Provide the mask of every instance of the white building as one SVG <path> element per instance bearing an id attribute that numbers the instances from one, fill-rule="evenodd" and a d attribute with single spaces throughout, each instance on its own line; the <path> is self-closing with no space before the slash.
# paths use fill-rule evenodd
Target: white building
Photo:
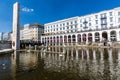
<path id="1" fill-rule="evenodd" d="M 3 33 L 1 31 L 0 36 L 0 41 L 4 40 L 2 39 L 3 37 Z"/>
<path id="2" fill-rule="evenodd" d="M 55 45 L 57 42 L 57 44 L 61 43 L 70 43 L 68 44 L 74 43 L 85 44 L 99 42 L 107 42 L 116 41 L 120 41 L 120 7 L 116 8 L 110 10 L 107 10 L 96 13 L 91 14 L 83 16 L 79 16 L 70 18 L 57 21 L 53 22 L 52 22 L 45 24 L 44 29 L 45 36 L 42 36 L 42 42 L 45 42 L 50 45 Z"/>
<path id="3" fill-rule="evenodd" d="M 44 26 L 40 24 L 36 23 L 32 24 L 25 24 L 24 27 L 21 27 L 20 32 L 20 40 L 25 41 L 33 40 L 34 41 L 40 41 L 41 39 L 41 35 L 43 34 L 44 30 Z"/>
<path id="4" fill-rule="evenodd" d="M 3 34 L 2 40 L 5 41 L 10 41 L 10 34 L 12 33 L 6 32 L 4 33 Z"/>

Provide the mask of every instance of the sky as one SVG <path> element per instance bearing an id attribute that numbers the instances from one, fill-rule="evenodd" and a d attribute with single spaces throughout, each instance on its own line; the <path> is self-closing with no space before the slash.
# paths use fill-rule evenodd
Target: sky
<path id="1" fill-rule="evenodd" d="M 19 2 L 20 4 L 20 26 L 24 26 L 22 25 L 29 23 L 31 24 L 34 23 L 38 23 L 43 24 L 59 20 L 63 19 L 77 16 L 81 16 L 93 13 L 96 13 L 105 10 L 114 9 L 112 8 L 120 7 L 120 0 L 1 0 L 0 5 L 0 32 L 11 32 L 12 30 L 12 26 L 13 10 L 13 5 L 15 2 Z"/>

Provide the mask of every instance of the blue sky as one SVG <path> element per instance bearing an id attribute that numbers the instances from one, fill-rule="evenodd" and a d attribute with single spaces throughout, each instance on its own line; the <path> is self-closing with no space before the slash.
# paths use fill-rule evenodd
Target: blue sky
<path id="1" fill-rule="evenodd" d="M 14 2 L 20 2 L 20 25 L 22 26 L 27 23 L 34 23 L 36 22 L 44 24 L 50 22 L 57 21 L 55 20 L 60 20 L 66 18 L 68 18 L 76 16 L 80 16 L 93 13 L 99 12 L 99 11 L 111 9 L 116 7 L 120 7 L 120 0 L 2 0 L 0 3 L 0 32 L 10 32 L 12 29 L 12 14 L 13 10 L 12 10 Z"/>

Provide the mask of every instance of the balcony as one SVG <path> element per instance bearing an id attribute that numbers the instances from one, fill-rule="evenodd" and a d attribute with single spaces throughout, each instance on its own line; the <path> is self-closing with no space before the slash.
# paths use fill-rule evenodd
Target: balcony
<path id="1" fill-rule="evenodd" d="M 101 23 L 101 25 L 107 25 L 107 23 Z"/>
<path id="2" fill-rule="evenodd" d="M 101 17 L 101 19 L 107 19 L 106 15 L 105 17 Z"/>
<path id="3" fill-rule="evenodd" d="M 85 21 L 84 20 L 83 24 L 87 24 L 89 22 Z"/>

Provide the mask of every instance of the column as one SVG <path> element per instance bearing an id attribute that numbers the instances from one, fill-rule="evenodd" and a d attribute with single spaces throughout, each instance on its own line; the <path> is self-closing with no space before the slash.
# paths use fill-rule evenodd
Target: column
<path id="1" fill-rule="evenodd" d="M 76 45 L 78 45 L 78 38 L 76 33 Z"/>
<path id="2" fill-rule="evenodd" d="M 59 37 L 59 45 L 60 47 L 60 43 L 61 39 L 59 35 Z"/>
<path id="3" fill-rule="evenodd" d="M 86 34 L 86 44 L 88 44 L 88 34 Z"/>
<path id="4" fill-rule="evenodd" d="M 71 34 L 71 42 L 70 44 L 72 47 L 73 43 L 73 39 Z"/>
<path id="5" fill-rule="evenodd" d="M 116 35 L 117 41 L 120 41 L 119 35 L 120 35 L 118 30 L 117 32 L 116 30 Z"/>
<path id="6" fill-rule="evenodd" d="M 16 50 L 20 49 L 20 35 L 19 22 L 20 20 L 19 19 L 20 5 L 17 1 L 13 6 L 13 29 L 12 42 L 12 49 Z"/>
<path id="7" fill-rule="evenodd" d="M 64 35 L 62 36 L 63 38 L 63 43 L 62 43 L 64 46 Z"/>
<path id="8" fill-rule="evenodd" d="M 99 33 L 100 39 L 100 43 L 102 40 L 102 32 Z"/>
<path id="9" fill-rule="evenodd" d="M 66 45 L 68 45 L 68 35 L 66 35 L 66 39 L 67 37 L 66 42 L 67 40 Z"/>
<path id="10" fill-rule="evenodd" d="M 83 34 L 81 34 L 81 43 L 83 43 Z"/>
<path id="11" fill-rule="evenodd" d="M 57 36 L 55 36 L 55 45 L 57 45 Z"/>
<path id="12" fill-rule="evenodd" d="M 108 36 L 108 41 L 111 41 L 110 37 L 111 39 L 110 34 L 110 32 L 111 31 L 107 32 Z"/>
<path id="13" fill-rule="evenodd" d="M 95 40 L 95 33 L 92 33 L 92 41 L 94 44 Z"/>

